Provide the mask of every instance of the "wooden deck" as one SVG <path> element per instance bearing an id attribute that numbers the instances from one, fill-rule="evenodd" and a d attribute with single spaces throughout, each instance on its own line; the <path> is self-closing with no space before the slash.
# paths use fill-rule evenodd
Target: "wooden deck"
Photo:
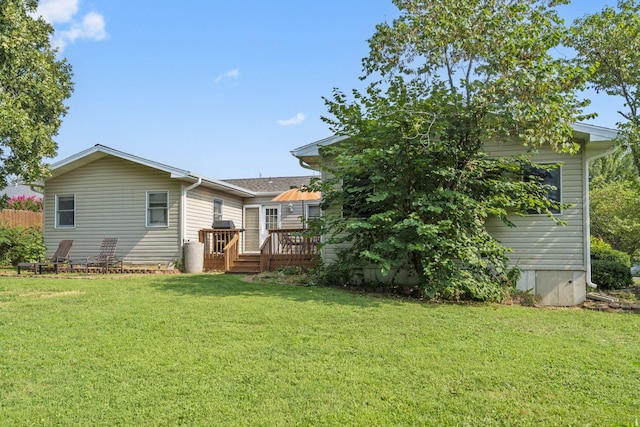
<path id="1" fill-rule="evenodd" d="M 240 234 L 242 230 L 202 229 L 199 233 L 199 239 L 204 245 L 204 269 L 210 271 L 217 271 L 247 273 L 257 273 L 267 271 L 274 271 L 283 266 L 298 266 L 306 268 L 311 268 L 317 265 L 320 259 L 319 246 L 319 236 L 309 234 L 309 229 L 285 229 L 269 230 L 269 234 L 260 248 L 260 252 L 255 254 L 241 254 L 240 247 Z"/>

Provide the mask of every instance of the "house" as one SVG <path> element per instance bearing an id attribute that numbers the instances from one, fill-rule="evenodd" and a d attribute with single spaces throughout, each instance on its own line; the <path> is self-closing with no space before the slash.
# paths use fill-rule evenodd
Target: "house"
<path id="1" fill-rule="evenodd" d="M 542 304 L 554 306 L 572 306 L 582 303 L 586 297 L 586 286 L 591 284 L 589 231 L 589 179 L 588 168 L 591 161 L 612 152 L 617 134 L 615 130 L 586 124 L 574 124 L 573 129 L 574 139 L 581 144 L 581 149 L 577 155 L 558 154 L 549 147 L 541 147 L 533 160 L 541 164 L 562 162 L 562 166 L 553 173 L 552 182 L 558 189 L 555 195 L 561 202 L 571 204 L 571 207 L 557 214 L 567 226 L 558 225 L 545 215 L 528 215 L 524 217 L 515 216 L 509 219 L 517 226 L 512 229 L 496 218 L 490 219 L 487 224 L 488 231 L 505 246 L 511 248 L 510 265 L 519 267 L 523 273 L 518 286 L 522 290 L 532 290 L 542 297 Z M 337 143 L 346 137 L 335 135 L 295 149 L 291 153 L 309 167 L 322 172 L 327 159 L 323 157 L 323 147 Z M 526 153 L 526 148 L 517 142 L 488 144 L 484 147 L 490 155 L 502 156 Z M 326 244 L 321 253 L 324 263 L 334 261 L 339 248 Z M 376 275 L 372 270 L 369 275 Z"/>
<path id="2" fill-rule="evenodd" d="M 36 184 L 42 189 L 44 197 L 44 236 L 47 253 L 52 252 L 63 239 L 75 239 L 71 259 L 82 259 L 96 254 L 102 239 L 108 237 L 118 237 L 117 255 L 124 259 L 125 265 L 169 266 L 182 258 L 183 246 L 186 242 L 203 240 L 203 230 L 211 230 L 215 221 L 232 221 L 235 226 L 232 231 L 225 230 L 223 235 L 238 234 L 238 253 L 257 254 L 269 235 L 269 229 L 301 228 L 302 206 L 270 202 L 273 197 L 292 187 L 308 184 L 311 177 L 264 178 L 241 180 L 217 180 L 119 151 L 102 145 L 96 145 L 52 165 L 50 177 Z"/>
<path id="3" fill-rule="evenodd" d="M 22 196 L 29 197 L 34 197 L 38 198 L 41 197 L 41 194 L 35 191 L 33 191 L 29 185 L 20 184 L 16 182 L 16 183 L 8 186 L 1 190 L 0 191 L 0 197 L 5 196 L 5 195 L 9 198 Z"/>

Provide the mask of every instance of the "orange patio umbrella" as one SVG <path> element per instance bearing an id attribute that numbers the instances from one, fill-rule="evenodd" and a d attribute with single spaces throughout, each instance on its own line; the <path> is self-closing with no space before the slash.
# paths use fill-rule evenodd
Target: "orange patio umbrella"
<path id="1" fill-rule="evenodd" d="M 293 188 L 280 194 L 271 200 L 274 202 L 289 202 L 291 207 L 293 202 L 300 201 L 302 202 L 303 212 L 303 216 L 307 217 L 306 216 L 304 210 L 305 201 L 316 201 L 321 199 L 321 192 L 303 191 L 299 188 Z"/>

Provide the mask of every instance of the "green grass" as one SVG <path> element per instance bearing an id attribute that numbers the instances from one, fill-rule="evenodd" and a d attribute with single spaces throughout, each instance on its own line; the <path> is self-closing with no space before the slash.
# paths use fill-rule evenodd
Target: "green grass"
<path id="1" fill-rule="evenodd" d="M 104 425 L 157 426 L 163 425 L 330 426 L 358 425 L 583 426 L 637 425 L 640 415 L 640 316 L 573 309 L 542 309 L 493 305 L 432 305 L 361 295 L 332 289 L 248 283 L 229 275 L 138 276 L 112 280 L 0 277 L 0 426 Z"/>

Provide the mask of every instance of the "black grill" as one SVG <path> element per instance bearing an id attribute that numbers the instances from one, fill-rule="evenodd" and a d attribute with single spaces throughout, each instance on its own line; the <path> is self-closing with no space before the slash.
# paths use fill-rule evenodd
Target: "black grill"
<path id="1" fill-rule="evenodd" d="M 212 226 L 213 229 L 235 229 L 234 221 L 230 220 L 221 220 L 219 221 L 215 221 Z"/>

